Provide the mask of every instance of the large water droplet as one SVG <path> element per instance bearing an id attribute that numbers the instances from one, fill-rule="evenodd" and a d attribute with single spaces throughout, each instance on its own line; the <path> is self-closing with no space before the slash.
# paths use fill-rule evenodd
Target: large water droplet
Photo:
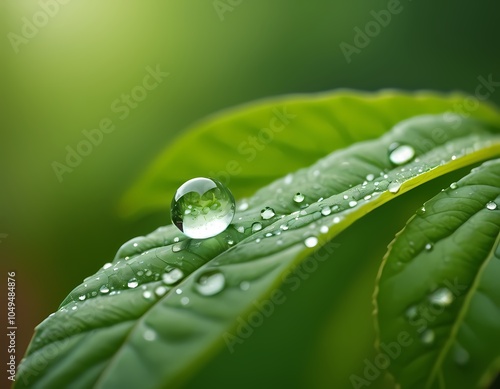
<path id="1" fill-rule="evenodd" d="M 429 301 L 433 304 L 437 306 L 445 307 L 449 305 L 453 302 L 454 297 L 452 293 L 449 289 L 448 289 L 444 287 L 438 289 L 429 296 Z"/>
<path id="2" fill-rule="evenodd" d="M 497 208 L 497 204 L 495 202 L 491 201 L 486 204 L 486 208 L 489 210 L 496 210 Z"/>
<path id="3" fill-rule="evenodd" d="M 163 274 L 162 277 L 163 282 L 168 285 L 172 285 L 176 283 L 184 277 L 184 274 L 181 269 L 175 268 Z"/>
<path id="4" fill-rule="evenodd" d="M 268 207 L 264 207 L 266 208 L 262 209 L 261 214 L 262 219 L 266 220 L 270 219 L 275 216 L 275 212 L 272 208 Z"/>
<path id="5" fill-rule="evenodd" d="M 299 193 L 296 193 L 293 198 L 294 202 L 299 203 L 303 202 L 304 198 L 305 198 L 303 194 Z"/>
<path id="6" fill-rule="evenodd" d="M 427 344 L 425 345 L 430 345 L 434 342 L 435 336 L 434 331 L 429 329 L 423 332 L 420 339 L 421 339 L 422 343 Z"/>
<path id="7" fill-rule="evenodd" d="M 304 242 L 305 246 L 311 248 L 315 247 L 318 243 L 318 239 L 316 237 L 312 236 L 307 238 L 306 238 Z"/>
<path id="8" fill-rule="evenodd" d="M 196 281 L 195 286 L 196 291 L 205 296 L 211 296 L 216 294 L 223 290 L 225 283 L 225 277 L 220 271 L 216 270 L 209 270 L 199 276 Z"/>
<path id="9" fill-rule="evenodd" d="M 133 278 L 128 281 L 127 286 L 130 288 L 136 288 L 138 285 L 138 281 L 134 278 Z"/>
<path id="10" fill-rule="evenodd" d="M 407 145 L 392 144 L 389 148 L 389 158 L 391 162 L 395 165 L 401 165 L 408 162 L 413 158 L 415 154 L 415 150 L 411 146 Z"/>
<path id="11" fill-rule="evenodd" d="M 388 191 L 391 193 L 397 193 L 400 189 L 402 184 L 396 181 L 392 181 L 388 186 Z"/>
<path id="12" fill-rule="evenodd" d="M 218 234 L 226 229 L 232 221 L 235 211 L 235 201 L 229 189 L 217 180 L 199 177 L 190 180 L 181 185 L 176 192 L 172 201 L 171 208 L 172 222 L 186 235 L 192 238 L 201 239 L 209 238 Z"/>

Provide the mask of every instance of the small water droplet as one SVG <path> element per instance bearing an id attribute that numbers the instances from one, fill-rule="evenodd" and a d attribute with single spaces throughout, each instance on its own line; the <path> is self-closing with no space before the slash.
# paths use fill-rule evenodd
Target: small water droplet
<path id="1" fill-rule="evenodd" d="M 369 195 L 364 196 L 364 200 L 370 200 L 372 196 L 373 195 L 367 194 Z"/>
<path id="2" fill-rule="evenodd" d="M 186 182 L 177 189 L 171 204 L 171 214 L 173 224 L 182 232 L 189 237 L 197 239 L 205 239 L 216 235 L 225 230 L 229 225 L 234 217 L 235 209 L 235 201 L 232 194 L 229 189 L 220 182 L 213 179 L 198 177 L 190 180 Z"/>
<path id="3" fill-rule="evenodd" d="M 110 263 L 106 263 L 103 265 L 103 269 L 107 269 L 111 267 L 113 265 Z"/>
<path id="4" fill-rule="evenodd" d="M 392 163 L 397 166 L 409 162 L 415 155 L 415 151 L 412 146 L 406 145 L 401 145 L 394 143 L 389 148 L 389 158 Z"/>
<path id="5" fill-rule="evenodd" d="M 311 248 L 315 247 L 318 243 L 318 239 L 316 237 L 312 236 L 305 239 L 304 243 L 306 247 Z"/>
<path id="6" fill-rule="evenodd" d="M 147 341 L 152 341 L 156 340 L 157 334 L 156 336 L 156 332 L 150 329 L 147 329 L 143 334 L 143 338 Z"/>
<path id="7" fill-rule="evenodd" d="M 328 226 L 324 225 L 320 227 L 320 232 L 324 234 L 326 234 L 329 230 Z"/>
<path id="8" fill-rule="evenodd" d="M 349 205 L 351 208 L 356 206 L 357 205 L 357 201 L 353 200 L 352 199 L 349 203 Z"/>
<path id="9" fill-rule="evenodd" d="M 430 345 L 434 342 L 435 336 L 434 331 L 429 329 L 423 332 L 420 339 L 421 339 L 422 343 L 427 344 L 425 345 Z"/>
<path id="10" fill-rule="evenodd" d="M 136 247 L 134 248 L 138 247 L 139 244 L 136 242 L 137 243 L 133 243 L 133 247 Z"/>
<path id="11" fill-rule="evenodd" d="M 425 246 L 425 250 L 430 251 L 431 251 L 433 247 L 432 243 L 427 243 Z"/>
<path id="12" fill-rule="evenodd" d="M 244 211 L 248 209 L 249 207 L 249 203 L 246 201 L 244 201 L 239 205 L 238 210 L 240 211 Z"/>
<path id="13" fill-rule="evenodd" d="M 429 301 L 433 304 L 437 306 L 445 307 L 450 305 L 453 301 L 454 297 L 451 291 L 444 287 L 438 289 L 429 296 Z"/>
<path id="14" fill-rule="evenodd" d="M 343 199 L 346 200 L 350 197 L 347 195 L 343 195 Z"/>
<path id="15" fill-rule="evenodd" d="M 172 251 L 174 252 L 178 252 L 182 250 L 182 245 L 181 243 L 177 243 L 172 246 Z"/>
<path id="16" fill-rule="evenodd" d="M 86 299 L 86 295 L 81 295 L 77 298 L 81 301 L 84 301 Z"/>
<path id="17" fill-rule="evenodd" d="M 413 305 L 408 308 L 405 313 L 406 317 L 410 320 L 417 318 L 418 314 L 418 309 L 416 305 Z"/>
<path id="18" fill-rule="evenodd" d="M 200 275 L 197 279 L 195 285 L 196 291 L 205 296 L 211 296 L 216 294 L 223 290 L 225 283 L 225 277 L 220 271 L 216 270 L 208 270 Z"/>
<path id="19" fill-rule="evenodd" d="M 251 229 L 252 227 L 252 232 L 256 232 L 262 230 L 262 224 L 258 222 L 254 222 L 256 223 L 253 223 Z"/>
<path id="20" fill-rule="evenodd" d="M 188 304 L 190 300 L 189 297 L 185 296 L 180 299 L 182 300 L 180 300 L 182 305 L 186 305 Z"/>
<path id="21" fill-rule="evenodd" d="M 238 228 L 237 226 L 237 231 L 240 233 L 244 233 L 245 229 L 243 226 L 239 226 Z"/>
<path id="22" fill-rule="evenodd" d="M 258 237 L 255 241 L 256 243 L 260 243 L 261 241 L 260 237 L 259 239 Z"/>
<path id="23" fill-rule="evenodd" d="M 333 223 L 335 224 L 339 223 L 341 221 L 341 217 L 337 217 L 339 216 L 335 217 L 334 216 Z"/>
<path id="24" fill-rule="evenodd" d="M 242 281 L 240 284 L 240 289 L 244 291 L 248 290 L 250 287 L 250 282 L 246 281 Z"/>
<path id="25" fill-rule="evenodd" d="M 489 210 L 496 210 L 497 208 L 497 204 L 495 202 L 491 201 L 486 204 L 486 208 Z"/>
<path id="26" fill-rule="evenodd" d="M 281 226 L 280 224 L 280 229 L 284 231 L 288 230 L 289 228 L 286 224 L 282 224 Z"/>
<path id="27" fill-rule="evenodd" d="M 458 188 L 458 184 L 455 182 L 454 182 L 450 184 L 450 188 L 454 190 Z"/>
<path id="28" fill-rule="evenodd" d="M 466 349 L 461 346 L 457 344 L 456 343 L 454 349 L 453 353 L 453 357 L 456 364 L 460 366 L 464 366 L 469 362 L 470 356 L 470 355 Z"/>
<path id="29" fill-rule="evenodd" d="M 150 299 L 151 299 L 153 295 L 151 291 L 147 290 L 145 291 L 144 291 L 142 295 L 143 295 L 144 298 L 149 300 Z"/>
<path id="30" fill-rule="evenodd" d="M 285 178 L 284 180 L 284 184 L 288 185 L 292 183 L 293 179 L 293 175 L 292 174 L 288 174 Z"/>
<path id="31" fill-rule="evenodd" d="M 99 293 L 105 294 L 109 293 L 109 289 L 106 285 L 102 285 L 99 290 L 101 292 Z"/>
<path id="32" fill-rule="evenodd" d="M 183 290 L 182 292 L 182 289 L 178 288 L 175 290 L 175 293 L 179 295 L 182 294 Z"/>
<path id="33" fill-rule="evenodd" d="M 265 237 L 271 237 L 273 235 L 270 231 L 269 233 L 267 233 L 266 232 Z"/>
<path id="34" fill-rule="evenodd" d="M 227 243 L 229 246 L 234 245 L 234 240 L 229 239 L 227 242 Z"/>
<path id="35" fill-rule="evenodd" d="M 388 186 L 388 191 L 391 193 L 395 193 L 399 192 L 400 189 L 402 184 L 396 181 L 392 181 Z"/>
<path id="36" fill-rule="evenodd" d="M 73 310 L 77 310 L 77 306 L 76 305 L 71 308 Z"/>
<path id="37" fill-rule="evenodd" d="M 321 213 L 323 216 L 327 216 L 331 214 L 331 208 L 329 206 L 325 206 L 321 209 Z"/>
<path id="38" fill-rule="evenodd" d="M 155 294 L 159 297 L 163 296 L 167 291 L 168 289 L 164 286 L 158 286 L 155 290 Z"/>
<path id="39" fill-rule="evenodd" d="M 179 237 L 176 237 L 172 240 L 176 243 L 179 242 L 180 238 L 179 240 Z"/>
<path id="40" fill-rule="evenodd" d="M 128 281 L 127 286 L 130 288 L 136 288 L 138 285 L 138 281 L 134 278 L 133 278 Z"/>
<path id="41" fill-rule="evenodd" d="M 417 215 L 421 216 L 425 214 L 426 210 L 425 206 L 423 206 L 417 210 L 416 213 Z"/>
<path id="42" fill-rule="evenodd" d="M 152 275 L 152 270 L 147 270 L 145 274 L 148 278 L 149 277 Z"/>
<path id="43" fill-rule="evenodd" d="M 366 176 L 366 180 L 369 182 L 373 181 L 375 177 L 375 175 L 373 174 L 369 174 Z"/>
<path id="44" fill-rule="evenodd" d="M 270 219 L 275 216 L 275 213 L 273 209 L 269 207 L 265 207 L 265 208 L 261 210 L 261 215 L 262 219 L 266 220 Z"/>
<path id="45" fill-rule="evenodd" d="M 297 203 L 299 203 L 303 202 L 303 201 L 305 197 L 304 195 L 300 193 L 296 193 L 293 198 L 293 201 Z"/>
<path id="46" fill-rule="evenodd" d="M 184 276 L 184 274 L 181 269 L 176 268 L 174 268 L 169 271 L 164 273 L 162 276 L 162 281 L 167 285 L 172 285 L 176 283 L 181 280 Z"/>
<path id="47" fill-rule="evenodd" d="M 331 208 L 333 212 L 337 212 L 340 208 L 339 205 L 335 205 Z"/>
<path id="48" fill-rule="evenodd" d="M 142 271 L 138 271 L 137 274 L 138 278 L 139 277 L 143 276 L 144 272 Z"/>

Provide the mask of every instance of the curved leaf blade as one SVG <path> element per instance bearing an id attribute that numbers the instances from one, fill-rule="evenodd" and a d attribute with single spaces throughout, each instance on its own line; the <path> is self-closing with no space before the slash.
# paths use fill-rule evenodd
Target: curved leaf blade
<path id="1" fill-rule="evenodd" d="M 447 95 L 430 92 L 411 93 L 389 90 L 376 93 L 363 93 L 345 90 L 340 90 L 332 93 L 278 97 L 223 111 L 197 124 L 165 149 L 147 170 L 127 192 L 119 203 L 119 213 L 128 216 L 153 211 L 169 209 L 169 200 L 164 194 L 174 192 L 181 184 L 192 177 L 201 176 L 213 177 L 230 186 L 236 198 L 246 197 L 274 180 L 300 168 L 311 164 L 335 150 L 344 148 L 358 142 L 376 138 L 380 136 L 397 123 L 417 115 L 450 112 L 447 121 L 449 125 L 458 126 L 461 117 L 452 113 L 464 102 L 466 95 L 456 93 Z M 500 117 L 495 108 L 483 103 L 467 115 L 497 126 L 500 124 Z M 432 137 L 441 136 L 438 130 Z"/>
<path id="2" fill-rule="evenodd" d="M 238 211 L 233 225 L 221 235 L 201 241 L 181 238 L 174 227 L 163 227 L 148 236 L 132 240 L 121 248 L 112 265 L 102 269 L 74 290 L 63 303 L 60 311 L 40 324 L 25 361 L 20 365 L 18 387 L 63 387 L 70 384 L 83 387 L 90 382 L 97 388 L 112 388 L 130 385 L 151 388 L 179 383 L 229 338 L 223 334 L 236 335 L 240 317 L 248 317 L 259 303 L 280 298 L 278 289 L 292 268 L 315 251 L 304 244 L 305 239 L 315 236 L 318 240 L 317 248 L 325 244 L 324 251 L 317 251 L 317 260 L 326 260 L 329 255 L 327 242 L 345 228 L 371 210 L 421 183 L 454 169 L 500 154 L 499 130 L 472 120 L 461 120 L 457 129 L 444 115 L 419 117 L 400 124 L 379 139 L 358 144 L 331 154 L 310 167 L 283 178 L 257 192 L 249 201 L 246 211 Z M 210 270 L 221 271 L 225 277 L 225 288 L 217 295 L 208 297 L 197 294 L 195 284 L 199 276 Z M 402 142 L 414 148 L 417 159 L 395 168 L 389 160 L 387 151 L 390 143 Z M 173 267 L 181 269 L 186 276 L 179 284 L 167 288 L 162 283 L 160 274 Z M 269 220 L 260 220 L 260 210 L 264 204 L 274 208 L 277 216 Z M 303 209 L 293 201 L 293 193 L 302 191 L 310 205 Z M 432 134 L 436 128 L 444 129 L 445 137 L 436 141 Z M 402 185 L 395 194 L 388 191 L 391 181 Z M 263 230 L 253 232 L 251 226 L 256 220 L 263 224 Z M 240 286 L 243 281 L 251 283 L 250 290 L 242 290 Z M 156 294 L 158 286 L 165 288 L 161 297 Z M 368 174 L 374 174 L 378 178 L 365 182 Z M 329 228 L 327 233 L 318 232 L 320 225 Z M 131 288 L 133 278 L 141 285 Z M 331 211 L 328 215 L 322 212 L 327 205 Z M 111 290 L 104 293 L 101 289 L 103 285 Z M 244 234 L 238 231 L 239 227 L 244 227 Z"/>
<path id="3" fill-rule="evenodd" d="M 412 218 L 391 245 L 380 272 L 376 297 L 379 344 L 393 343 L 403 333 L 408 334 L 407 344 L 398 357 L 391 361 L 390 369 L 404 388 L 431 388 L 476 387 L 491 366 L 500 356 L 500 288 L 498 282 L 500 270 L 500 159 L 485 164 L 426 203 L 424 213 L 420 212 Z"/>

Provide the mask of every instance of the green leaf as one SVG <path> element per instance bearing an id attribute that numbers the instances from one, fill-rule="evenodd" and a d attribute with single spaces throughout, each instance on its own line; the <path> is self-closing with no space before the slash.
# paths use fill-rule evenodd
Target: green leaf
<path id="1" fill-rule="evenodd" d="M 390 247 L 379 276 L 376 298 L 378 329 L 382 354 L 389 344 L 395 345 L 402 336 L 405 340 L 397 346 L 399 355 L 391 357 L 390 370 L 403 388 L 476 388 L 483 379 L 491 379 L 489 373 L 491 368 L 497 369 L 500 356 L 500 291 L 499 283 L 500 271 L 500 159 L 486 163 L 427 202 L 400 233 Z"/>
<path id="2" fill-rule="evenodd" d="M 164 150 L 149 168 L 124 196 L 119 205 L 120 214 L 128 216 L 140 213 L 169 209 L 168 193 L 172 193 L 184 182 L 192 177 L 201 176 L 213 177 L 230 186 L 236 198 L 247 197 L 274 180 L 300 168 L 311 164 L 335 150 L 344 148 L 357 142 L 379 137 L 398 122 L 417 115 L 450 112 L 449 121 L 453 126 L 457 117 L 450 114 L 463 106 L 466 96 L 458 93 L 447 95 L 428 92 L 408 93 L 388 90 L 376 93 L 362 93 L 345 90 L 327 94 L 289 96 L 271 99 L 223 111 L 197 124 Z M 480 104 L 477 109 L 465 112 L 467 116 L 478 118 L 498 126 L 500 122 L 500 116 L 496 110 L 486 104 Z M 433 136 L 440 136 L 437 131 Z"/>
<path id="3" fill-rule="evenodd" d="M 242 321 L 251 322 L 256 309 L 264 314 L 283 302 L 279 286 L 294 281 L 286 277 L 294 267 L 305 259 L 318 262 L 328 260 L 334 248 L 327 243 L 341 231 L 370 211 L 428 180 L 459 168 L 500 154 L 499 128 L 451 114 L 421 116 L 400 123 L 380 138 L 356 144 L 328 155 L 311 166 L 288 175 L 261 189 L 245 203 L 241 202 L 233 224 L 224 232 L 207 240 L 194 240 L 183 237 L 173 226 L 163 227 L 147 236 L 134 239 L 120 249 L 112 264 L 101 269 L 74 290 L 62 304 L 61 309 L 38 326 L 26 358 L 19 368 L 17 387 L 93 387 L 102 388 L 131 387 L 153 388 L 179 384 L 224 344 L 231 350 L 245 339 Z M 200 277 L 220 271 L 224 278 L 224 286 L 217 295 L 209 296 L 198 293 L 197 284 Z M 390 161 L 388 150 L 394 142 L 413 148 L 416 156 L 404 164 L 395 167 Z M 164 286 L 162 275 L 173 268 L 181 270 L 185 277 L 174 286 Z M 391 115 L 409 105 L 410 98 L 403 107 L 398 99 L 389 99 L 394 105 L 385 108 Z M 271 219 L 261 220 L 260 211 L 263 206 L 273 207 L 277 215 Z M 299 205 L 292 200 L 296 192 L 304 193 L 306 199 Z M 358 128 L 352 127 L 342 136 L 354 138 Z M 390 129 L 384 124 L 373 121 L 369 126 Z M 256 222 L 262 223 L 262 230 L 251 229 Z M 365 112 L 372 102 L 367 98 Z"/>

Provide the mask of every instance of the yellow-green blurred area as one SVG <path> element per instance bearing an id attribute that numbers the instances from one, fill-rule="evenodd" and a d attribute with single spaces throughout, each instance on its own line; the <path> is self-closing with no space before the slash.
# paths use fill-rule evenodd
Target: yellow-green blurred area
<path id="1" fill-rule="evenodd" d="M 117 212 L 117 202 L 158 154 L 191 124 L 216 111 L 255 99 L 289 93 L 322 91 L 345 87 L 366 90 L 385 88 L 459 90 L 474 94 L 480 76 L 500 81 L 500 52 L 498 48 L 498 2 L 462 2 L 400 1 L 399 8 L 359 52 L 351 54 L 349 64 L 339 46 L 343 41 L 353 46 L 357 28 L 364 29 L 378 11 L 387 9 L 388 1 L 266 1 L 262 0 L 181 2 L 177 1 L 30 1 L 6 0 L 0 4 L 0 55 L 2 131 L 0 137 L 1 186 L 0 216 L 1 252 L 2 268 L 17 272 L 17 311 L 19 322 L 18 352 L 22 355 L 35 325 L 56 309 L 67 294 L 87 276 L 112 259 L 121 243 L 169 222 L 167 211 L 134 219 L 121 219 Z M 97 128 L 103 119 L 110 119 L 115 127 L 74 167 L 57 177 L 53 162 L 65 164 L 69 147 L 74 149 L 86 138 L 83 132 Z M 130 94 L 154 68 L 169 74 L 143 94 L 137 91 L 129 104 L 122 97 Z M 333 316 L 328 319 L 343 332 L 350 328 L 362 330 Z M 351 359 L 359 358 L 361 364 L 368 350 L 350 350 Z M 489 95 L 490 102 L 500 103 L 500 87 Z M 359 320 L 372 331 L 364 306 Z M 200 157 L 185 150 L 185 160 Z M 207 145 L 206 154 L 218 153 Z M 358 292 L 370 296 L 368 288 Z M 165 175 L 175 175 L 176 171 L 165 171 Z"/>

